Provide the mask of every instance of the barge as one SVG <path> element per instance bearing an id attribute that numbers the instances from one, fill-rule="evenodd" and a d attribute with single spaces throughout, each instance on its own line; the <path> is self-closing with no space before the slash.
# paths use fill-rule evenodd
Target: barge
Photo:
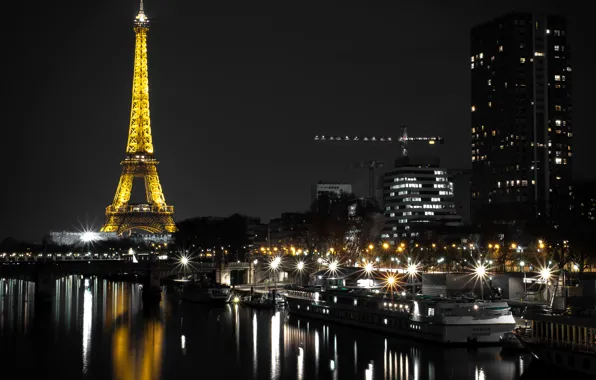
<path id="1" fill-rule="evenodd" d="M 447 345 L 499 345 L 504 334 L 513 330 L 516 324 L 510 308 L 506 302 L 487 302 L 465 297 L 451 298 L 424 296 L 400 296 L 393 298 L 388 297 L 378 289 L 340 288 L 322 291 L 320 287 L 310 288 L 295 288 L 287 290 L 286 299 L 290 314 L 374 330 L 382 333 L 424 340 Z"/>

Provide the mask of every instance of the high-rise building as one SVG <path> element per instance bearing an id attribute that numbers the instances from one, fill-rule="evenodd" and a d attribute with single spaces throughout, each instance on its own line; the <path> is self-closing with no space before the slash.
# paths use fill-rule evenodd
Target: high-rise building
<path id="1" fill-rule="evenodd" d="M 328 194 L 332 194 L 336 196 L 340 196 L 342 194 L 352 194 L 352 184 L 338 183 L 319 182 L 314 186 L 312 195 L 313 201 L 319 198 L 324 193 Z"/>
<path id="2" fill-rule="evenodd" d="M 382 233 L 382 238 L 394 245 L 400 241 L 421 238 L 424 233 L 440 226 L 458 226 L 462 224 L 461 217 L 457 214 L 453 199 L 453 183 L 449 181 L 447 170 L 440 167 L 438 158 L 405 156 L 396 160 L 394 169 L 384 174 L 383 198 L 384 202 L 385 226 Z"/>
<path id="3" fill-rule="evenodd" d="M 571 66 L 566 23 L 562 16 L 527 13 L 510 13 L 474 28 L 471 33 L 471 150 L 472 168 L 471 195 L 473 217 L 488 210 L 515 210 L 512 214 L 521 213 L 524 209 L 528 215 L 536 215 L 554 213 L 567 206 L 571 190 L 572 140 Z"/>

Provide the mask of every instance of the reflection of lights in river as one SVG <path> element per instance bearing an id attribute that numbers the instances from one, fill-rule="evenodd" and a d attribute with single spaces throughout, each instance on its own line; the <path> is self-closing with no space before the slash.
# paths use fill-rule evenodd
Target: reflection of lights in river
<path id="1" fill-rule="evenodd" d="M 271 319 L 271 379 L 275 379 L 279 378 L 280 351 L 280 313 L 278 310 Z"/>
<path id="2" fill-rule="evenodd" d="M 302 347 L 298 347 L 298 353 L 297 372 L 297 379 L 299 380 L 303 380 L 304 378 L 304 354 L 303 349 Z"/>
<path id="3" fill-rule="evenodd" d="M 373 363 L 375 362 L 371 361 L 370 362 L 368 367 L 365 371 L 365 380 L 372 380 L 373 378 L 373 369 L 374 371 Z"/>
<path id="4" fill-rule="evenodd" d="M 83 339 L 82 343 L 83 347 L 83 372 L 87 374 L 88 366 L 88 361 L 89 349 L 91 338 L 92 314 L 92 294 L 90 289 L 86 288 L 84 294 L 83 326 Z M 89 283 L 89 279 L 85 279 L 85 286 L 88 287 Z"/>
<path id="5" fill-rule="evenodd" d="M 238 303 L 234 304 L 234 310 L 235 326 L 234 326 L 236 345 L 236 353 L 237 361 L 239 364 L 239 354 L 240 356 L 239 342 L 240 338 L 239 337 L 239 324 L 238 307 Z"/>
<path id="6" fill-rule="evenodd" d="M 253 378 L 257 378 L 257 318 L 256 313 L 253 313 Z"/>
<path id="7" fill-rule="evenodd" d="M 354 340 L 354 372 L 356 373 L 358 372 L 357 369 L 358 356 L 357 351 L 357 342 L 358 341 Z"/>
<path id="8" fill-rule="evenodd" d="M 316 373 L 318 373 L 319 354 L 319 334 L 318 330 L 315 330 L 315 361 Z"/>
<path id="9" fill-rule="evenodd" d="M 475 380 L 485 380 L 485 376 L 484 369 L 481 367 L 476 366 L 475 369 Z"/>

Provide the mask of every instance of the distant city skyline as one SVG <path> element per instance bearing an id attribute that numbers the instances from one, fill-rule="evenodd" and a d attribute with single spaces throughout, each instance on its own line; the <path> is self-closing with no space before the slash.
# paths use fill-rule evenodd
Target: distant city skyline
<path id="1" fill-rule="evenodd" d="M 328 177 L 353 185 L 355 194 L 368 195 L 368 176 L 365 170 L 351 170 L 350 163 L 369 160 L 392 162 L 399 156 L 399 147 L 316 145 L 311 139 L 315 134 L 398 135 L 400 125 L 408 125 L 411 134 L 444 136 L 445 145 L 413 148 L 410 154 L 437 154 L 446 169 L 470 168 L 470 98 L 469 49 L 471 28 L 513 10 L 561 13 L 567 17 L 573 65 L 574 179 L 594 177 L 590 148 L 596 137 L 590 110 L 595 101 L 595 42 L 590 38 L 591 16 L 578 4 L 549 1 L 506 1 L 478 6 L 477 2 L 461 1 L 454 7 L 431 1 L 378 7 L 363 3 L 317 4 L 317 9 L 286 4 L 225 4 L 184 1 L 174 3 L 147 0 L 144 7 L 154 26 L 149 33 L 149 64 L 153 137 L 160 164 L 161 182 L 170 203 L 176 205 L 175 220 L 204 215 L 225 216 L 236 212 L 269 220 L 284 212 L 305 210 L 309 204 L 312 185 Z M 0 238 L 37 239 L 47 232 L 80 228 L 80 224 L 101 227 L 106 205 L 113 199 L 114 179 L 121 173 L 116 163 L 124 154 L 130 114 L 134 36 L 131 25 L 139 2 L 113 0 L 89 5 L 78 2 L 42 3 L 28 13 L 30 29 L 11 31 L 17 41 L 27 41 L 14 54 L 23 58 L 13 72 L 27 75 L 7 75 L 8 90 L 20 104 L 8 110 L 7 134 L 0 143 L 0 159 L 5 174 Z"/>

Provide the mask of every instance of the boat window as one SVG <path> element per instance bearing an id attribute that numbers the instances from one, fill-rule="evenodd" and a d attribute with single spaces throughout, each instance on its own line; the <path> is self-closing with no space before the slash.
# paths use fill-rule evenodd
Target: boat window
<path id="1" fill-rule="evenodd" d="M 435 312 L 435 309 L 433 308 L 428 308 L 428 316 L 432 316 L 430 317 L 434 316 Z"/>

